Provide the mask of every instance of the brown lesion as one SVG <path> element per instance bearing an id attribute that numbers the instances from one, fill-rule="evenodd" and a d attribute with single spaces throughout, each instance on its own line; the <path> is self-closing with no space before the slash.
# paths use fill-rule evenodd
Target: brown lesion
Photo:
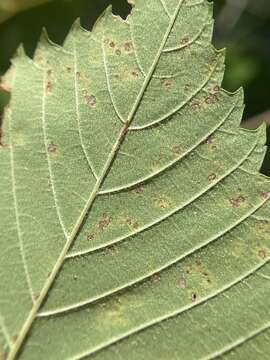
<path id="1" fill-rule="evenodd" d="M 239 207 L 245 203 L 246 202 L 246 198 L 242 195 L 240 195 L 236 197 L 230 199 L 230 203 L 231 203 L 233 207 Z"/>
<path id="2" fill-rule="evenodd" d="M 184 150 L 181 145 L 177 144 L 176 144 L 172 146 L 172 151 L 175 155 L 179 156 L 183 155 L 184 151 Z"/>
<path id="3" fill-rule="evenodd" d="M 53 154 L 57 153 L 57 147 L 52 141 L 50 144 L 49 142 L 47 149 L 49 153 Z"/>
<path id="4" fill-rule="evenodd" d="M 85 95 L 85 99 L 86 103 L 89 107 L 95 107 L 97 103 L 97 99 L 96 99 L 95 95 L 91 94 L 92 95 Z"/>
<path id="5" fill-rule="evenodd" d="M 135 230 L 137 230 L 139 227 L 139 223 L 135 220 L 131 218 L 128 218 L 126 221 L 129 226 L 130 226 Z"/>
<path id="6" fill-rule="evenodd" d="M 215 179 L 216 181 L 217 175 L 214 173 L 210 173 L 208 176 L 208 178 L 209 182 L 213 182 Z"/>
<path id="7" fill-rule="evenodd" d="M 178 281 L 178 286 L 182 289 L 186 289 L 187 287 L 187 282 L 185 278 L 180 278 Z"/>
<path id="8" fill-rule="evenodd" d="M 133 46 L 131 42 L 128 42 L 124 43 L 124 50 L 127 52 L 131 52 L 133 50 Z"/>
<path id="9" fill-rule="evenodd" d="M 190 38 L 188 36 L 184 36 L 184 37 L 180 39 L 180 44 L 182 45 L 186 45 L 190 42 Z"/>
<path id="10" fill-rule="evenodd" d="M 258 257 L 263 260 L 267 259 L 268 257 L 268 252 L 264 249 L 260 249 L 258 252 Z"/>
<path id="11" fill-rule="evenodd" d="M 209 105 L 214 104 L 218 102 L 218 96 L 215 94 L 211 94 L 206 97 L 205 98 L 205 103 Z"/>
<path id="12" fill-rule="evenodd" d="M 103 214 L 103 216 L 99 221 L 98 226 L 101 231 L 102 231 L 106 230 L 111 223 L 112 222 L 112 218 L 111 216 L 107 214 Z"/>

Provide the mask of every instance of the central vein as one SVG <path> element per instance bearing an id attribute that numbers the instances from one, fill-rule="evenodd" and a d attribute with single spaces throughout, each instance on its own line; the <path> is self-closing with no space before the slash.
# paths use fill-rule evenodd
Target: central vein
<path id="1" fill-rule="evenodd" d="M 85 221 L 87 216 L 91 209 L 99 191 L 110 170 L 116 156 L 126 136 L 130 125 L 134 119 L 145 92 L 151 80 L 161 55 L 178 15 L 181 6 L 184 0 L 180 0 L 174 14 L 171 19 L 166 32 L 163 38 L 159 49 L 154 59 L 150 69 L 147 75 L 140 91 L 132 107 L 127 120 L 123 126 L 112 149 L 104 166 L 100 176 L 97 180 L 95 185 L 83 210 L 74 227 L 55 265 L 31 311 L 19 334 L 15 343 L 8 356 L 7 360 L 14 360 L 24 343 L 39 310 L 48 294 L 48 293 L 54 282 L 66 258 L 68 252 L 79 234 L 81 228 Z"/>

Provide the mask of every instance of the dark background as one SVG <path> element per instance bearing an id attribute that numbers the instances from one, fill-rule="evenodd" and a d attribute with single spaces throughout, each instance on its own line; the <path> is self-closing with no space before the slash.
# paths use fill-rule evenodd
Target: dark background
<path id="1" fill-rule="evenodd" d="M 268 114 L 270 106 L 270 0 L 214 0 L 215 29 L 213 42 L 217 48 L 227 47 L 226 70 L 223 87 L 228 90 L 233 91 L 243 86 L 245 90 L 245 99 L 246 107 L 242 126 L 255 127 L 263 120 L 270 121 Z M 83 27 L 90 29 L 99 15 L 109 4 L 113 4 L 113 13 L 126 17 L 131 8 L 125 0 L 56 0 L 43 5 L 26 11 L 16 15 L 0 25 L 0 76 L 8 69 L 11 59 L 19 44 L 23 43 L 27 54 L 32 57 L 42 28 L 46 27 L 51 39 L 58 44 L 62 44 L 74 20 L 80 15 Z M 261 171 L 270 176 L 270 151 L 269 149 Z M 8 100 L 8 96 L 0 96 L 0 111 Z M 268 129 L 268 142 L 270 146 L 270 129 Z"/>

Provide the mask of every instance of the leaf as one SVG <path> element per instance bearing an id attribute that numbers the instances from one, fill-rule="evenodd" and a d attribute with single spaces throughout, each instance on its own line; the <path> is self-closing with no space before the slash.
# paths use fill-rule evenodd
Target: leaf
<path id="1" fill-rule="evenodd" d="M 6 20 L 10 17 L 21 11 L 23 11 L 29 8 L 36 6 L 37 6 L 52 0 L 1 0 L 0 7 L 0 23 Z"/>
<path id="2" fill-rule="evenodd" d="M 191 0 L 136 0 L 132 14 L 126 21 L 112 15 L 109 8 L 100 19 L 91 34 L 75 23 L 63 48 L 53 45 L 43 36 L 33 61 L 19 51 L 5 80 L 5 86 L 10 86 L 12 91 L 10 107 L 6 110 L 0 160 L 1 164 L 0 211 L 2 238 L 0 243 L 1 287 L 0 305 L 2 334 L 1 345 L 8 359 L 115 359 L 212 359 L 218 357 L 242 359 L 264 359 L 269 351 L 269 223 L 269 180 L 258 172 L 264 154 L 265 130 L 249 131 L 239 128 L 243 107 L 243 91 L 230 95 L 220 88 L 224 71 L 224 51 L 217 52 L 210 44 L 212 35 L 212 5 L 205 1 Z"/>

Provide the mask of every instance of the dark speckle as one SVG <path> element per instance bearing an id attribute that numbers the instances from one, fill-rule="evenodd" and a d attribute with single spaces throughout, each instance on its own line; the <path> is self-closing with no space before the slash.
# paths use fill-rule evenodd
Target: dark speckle
<path id="1" fill-rule="evenodd" d="M 113 48 L 115 47 L 115 42 L 114 41 L 110 41 L 109 44 L 110 47 Z"/>
<path id="2" fill-rule="evenodd" d="M 220 87 L 221 86 L 218 85 L 214 86 L 213 91 L 215 92 L 219 92 L 220 91 Z"/>
<path id="3" fill-rule="evenodd" d="M 37 301 L 39 298 L 40 294 L 35 294 L 34 296 L 34 300 Z"/>
<path id="4" fill-rule="evenodd" d="M 67 66 L 66 68 L 69 73 L 70 73 L 72 69 L 70 68 L 72 67 Z"/>
<path id="5" fill-rule="evenodd" d="M 118 49 L 115 51 L 116 55 L 120 56 L 121 55 L 121 51 L 122 50 Z"/>
<path id="6" fill-rule="evenodd" d="M 54 143 L 50 143 L 48 146 L 48 152 L 53 154 L 54 153 L 58 152 L 57 151 L 57 147 Z"/>
<path id="7" fill-rule="evenodd" d="M 238 197 L 230 199 L 230 203 L 235 207 L 239 207 L 247 200 L 241 195 L 238 196 Z"/>
<path id="8" fill-rule="evenodd" d="M 93 95 L 85 95 L 86 104 L 91 107 L 95 107 L 97 102 L 96 99 L 97 98 Z"/>
<path id="9" fill-rule="evenodd" d="M 194 291 L 191 295 L 192 302 L 195 302 L 197 299 L 197 295 Z"/>
<path id="10" fill-rule="evenodd" d="M 77 275 L 73 275 L 73 279 L 76 281 L 78 278 L 78 276 Z"/>

